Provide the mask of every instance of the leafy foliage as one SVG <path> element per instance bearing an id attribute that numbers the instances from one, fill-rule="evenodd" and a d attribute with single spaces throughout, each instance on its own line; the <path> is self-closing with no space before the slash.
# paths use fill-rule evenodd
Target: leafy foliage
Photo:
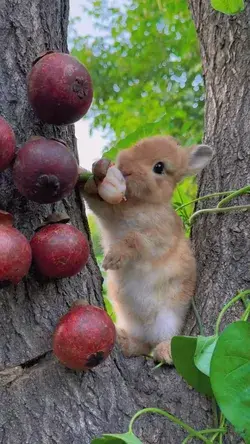
<path id="1" fill-rule="evenodd" d="M 166 132 L 163 130 L 164 124 L 164 115 L 161 119 L 155 122 L 145 124 L 145 125 L 141 126 L 135 131 L 122 139 L 110 149 L 105 152 L 105 157 L 110 158 L 108 159 L 114 160 L 119 152 L 123 149 L 129 148 L 131 146 L 141 139 L 152 136 L 156 134 L 163 134 Z"/>
<path id="2" fill-rule="evenodd" d="M 194 204 L 189 204 L 195 197 L 197 192 L 197 188 L 196 179 L 193 177 L 187 177 L 182 181 L 178 184 L 173 194 L 172 201 L 173 206 L 177 213 L 181 218 L 183 220 L 186 236 L 189 237 L 191 228 L 189 220 L 193 212 L 194 208 Z"/>
<path id="3" fill-rule="evenodd" d="M 171 345 L 171 351 L 173 359 L 174 364 L 178 372 L 186 381 L 190 385 L 198 391 L 209 396 L 212 396 L 212 390 L 209 378 L 205 375 L 195 366 L 194 359 L 197 343 L 197 338 L 193 337 L 181 336 L 176 336 L 172 338 Z"/>
<path id="4" fill-rule="evenodd" d="M 189 13 L 186 0 L 171 1 L 159 8 L 157 1 L 145 0 L 127 0 L 118 6 L 104 0 L 94 0 L 86 9 L 98 32 L 97 36 L 74 37 L 72 53 L 80 59 L 90 70 L 94 85 L 95 100 L 90 113 L 94 117 L 93 126 L 101 128 L 114 140 L 122 139 L 144 125 L 161 120 L 161 125 L 157 125 L 157 131 L 171 134 L 187 144 L 191 144 L 201 140 L 203 123 L 203 83 L 201 73 L 201 66 L 195 29 Z"/>
<path id="5" fill-rule="evenodd" d="M 197 343 L 194 358 L 194 362 L 197 368 L 203 373 L 208 376 L 210 376 L 210 368 L 211 360 L 218 338 L 218 336 L 213 336 L 208 337 L 202 336 L 198 336 L 197 339 Z"/>
<path id="6" fill-rule="evenodd" d="M 214 393 L 220 408 L 227 418 L 235 427 L 238 432 L 245 438 L 248 444 L 250 441 L 250 409 L 249 398 L 250 376 L 250 349 L 248 345 L 250 341 L 250 324 L 243 321 L 238 321 L 229 325 L 220 336 L 214 351 L 211 363 L 211 381 Z"/>
<path id="7" fill-rule="evenodd" d="M 223 13 L 231 15 L 231 14 L 235 14 L 243 11 L 245 8 L 244 0 L 211 0 L 211 4 L 215 10 L 217 10 Z"/>

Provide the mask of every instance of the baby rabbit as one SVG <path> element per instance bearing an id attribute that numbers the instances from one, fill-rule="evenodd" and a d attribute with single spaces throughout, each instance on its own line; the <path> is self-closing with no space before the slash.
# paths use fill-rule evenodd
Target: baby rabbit
<path id="1" fill-rule="evenodd" d="M 170 344 L 172 337 L 180 333 L 195 288 L 196 276 L 196 265 L 189 241 L 185 236 L 181 220 L 171 206 L 171 197 L 177 182 L 187 175 L 192 175 L 200 171 L 212 158 L 212 149 L 205 144 L 185 149 L 181 148 L 172 137 L 155 136 L 141 141 L 118 155 L 116 165 L 126 180 L 126 200 L 116 205 L 109 204 L 101 199 L 97 192 L 98 178 L 90 179 L 83 188 L 82 193 L 90 208 L 97 216 L 101 225 L 103 246 L 105 255 L 103 266 L 108 272 L 108 295 L 113 305 L 117 318 L 117 337 L 123 352 L 126 356 L 148 355 L 152 350 L 155 361 L 172 362 Z M 99 164 L 95 164 L 94 172 Z"/>

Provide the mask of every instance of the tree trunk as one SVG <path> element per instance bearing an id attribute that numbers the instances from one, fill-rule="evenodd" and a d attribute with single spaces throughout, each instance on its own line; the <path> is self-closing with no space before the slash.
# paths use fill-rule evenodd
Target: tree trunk
<path id="1" fill-rule="evenodd" d="M 169 411 L 197 428 L 205 428 L 212 424 L 210 402 L 189 388 L 172 367 L 153 371 L 153 363 L 142 358 L 126 359 L 116 350 L 104 364 L 87 373 L 78 373 L 68 370 L 56 362 L 51 352 L 51 336 L 59 316 L 67 310 L 72 301 L 83 296 L 94 304 L 102 304 L 100 293 L 101 279 L 95 261 L 90 259 L 85 271 L 73 278 L 49 282 L 39 282 L 33 272 L 16 287 L 8 287 L 0 291 L 1 318 L 0 323 L 0 444 L 89 444 L 91 439 L 104 433 L 126 432 L 130 417 L 139 409 L 145 407 L 159 407 Z M 206 1 L 190 0 L 201 43 L 207 93 L 206 141 L 216 148 L 215 159 L 200 178 L 200 194 L 240 187 L 249 181 L 248 159 L 250 142 L 249 127 L 249 32 L 250 6 L 242 15 L 231 18 L 213 12 Z M 47 49 L 67 50 L 66 41 L 68 17 L 68 0 L 2 0 L 0 14 L 0 90 L 1 94 L 0 111 L 13 127 L 20 145 L 33 134 L 64 138 L 76 154 L 74 132 L 72 126 L 59 128 L 41 124 L 36 118 L 27 103 L 26 78 L 33 59 L 41 52 Z M 211 333 L 219 307 L 240 288 L 249 287 L 249 237 L 247 233 L 249 214 L 236 214 L 202 217 L 196 222 L 194 231 L 195 247 L 199 264 L 198 273 L 197 301 L 207 333 Z M 52 206 L 29 203 L 17 193 L 12 184 L 11 171 L 0 175 L 1 208 L 14 214 L 16 227 L 30 238 L 42 218 L 51 212 Z M 153 416 L 144 416 L 134 428 L 144 444 L 180 443 L 186 433 L 165 419 Z M 88 234 L 88 228 L 81 199 L 77 193 L 53 206 L 55 211 L 67 210 L 73 224 Z M 197 333 L 194 316 L 190 313 L 185 333 Z M 241 441 L 234 437 L 234 443 Z"/>
<path id="2" fill-rule="evenodd" d="M 235 190 L 250 184 L 250 169 L 249 165 L 250 153 L 250 70 L 250 3 L 246 2 L 247 6 L 245 12 L 231 17 L 211 10 L 209 2 L 197 0 L 189 0 L 199 38 L 202 58 L 206 92 L 205 142 L 214 147 L 215 151 L 214 159 L 201 176 L 199 182 L 199 195 L 228 190 Z M 211 332 L 211 328 L 215 323 L 218 312 L 223 304 L 236 294 L 238 290 L 250 288 L 250 239 L 249 234 L 250 212 L 236 212 L 224 214 L 199 217 L 192 232 L 198 265 L 198 272 L 199 280 L 197 290 L 197 297 L 201 302 L 201 308 L 205 315 L 204 322 L 207 332 Z M 233 200 L 229 205 L 249 204 L 249 196 Z M 207 202 L 196 209 L 211 205 Z M 227 322 L 233 317 L 225 318 Z"/>

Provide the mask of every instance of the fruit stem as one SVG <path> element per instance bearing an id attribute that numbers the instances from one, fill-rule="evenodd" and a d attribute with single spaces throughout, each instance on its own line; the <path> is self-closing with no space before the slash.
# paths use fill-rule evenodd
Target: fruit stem
<path id="1" fill-rule="evenodd" d="M 9 213 L 3 210 L 0 210 L 0 225 L 2 225 L 12 227 L 13 225 L 14 218 L 13 218 L 12 214 Z"/>
<path id="2" fill-rule="evenodd" d="M 73 308 L 75 308 L 77 306 L 86 306 L 90 305 L 88 301 L 81 299 L 77 299 L 79 300 L 75 300 L 71 305 L 70 310 Z"/>

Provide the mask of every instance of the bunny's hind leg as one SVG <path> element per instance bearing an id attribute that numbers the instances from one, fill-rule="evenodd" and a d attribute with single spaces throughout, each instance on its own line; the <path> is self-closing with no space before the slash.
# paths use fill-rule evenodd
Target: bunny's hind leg
<path id="1" fill-rule="evenodd" d="M 151 348 L 150 344 L 146 343 L 139 339 L 130 335 L 127 331 L 123 329 L 117 328 L 117 341 L 124 355 L 124 356 L 129 357 L 145 355 L 149 355 Z"/>
<path id="2" fill-rule="evenodd" d="M 172 281 L 172 287 L 168 285 L 166 293 L 167 297 L 164 304 L 157 314 L 153 323 L 148 330 L 147 335 L 153 347 L 153 356 L 156 361 L 162 361 L 172 365 L 171 346 L 171 341 L 172 337 L 180 334 L 181 333 L 194 291 L 195 283 L 195 273 L 191 273 L 187 278 L 182 281 L 180 287 L 178 281 Z"/>
<path id="3" fill-rule="evenodd" d="M 148 355 L 152 349 L 152 346 L 144 340 L 144 329 L 140 319 L 138 319 L 135 313 L 130 310 L 127 304 L 123 303 L 119 295 L 119 288 L 116 282 L 114 271 L 109 271 L 107 284 L 108 290 L 108 296 L 111 301 L 116 317 L 116 323 L 115 321 L 117 336 L 117 341 L 123 353 L 127 357 Z"/>
<path id="4" fill-rule="evenodd" d="M 155 361 L 160 361 L 165 362 L 168 364 L 172 364 L 171 347 L 171 338 L 174 336 L 179 334 L 183 323 L 183 312 L 181 316 L 177 311 L 177 313 L 172 309 L 163 309 L 156 317 L 154 325 L 151 328 L 149 333 L 151 338 L 151 343 L 153 346 L 153 357 Z"/>

